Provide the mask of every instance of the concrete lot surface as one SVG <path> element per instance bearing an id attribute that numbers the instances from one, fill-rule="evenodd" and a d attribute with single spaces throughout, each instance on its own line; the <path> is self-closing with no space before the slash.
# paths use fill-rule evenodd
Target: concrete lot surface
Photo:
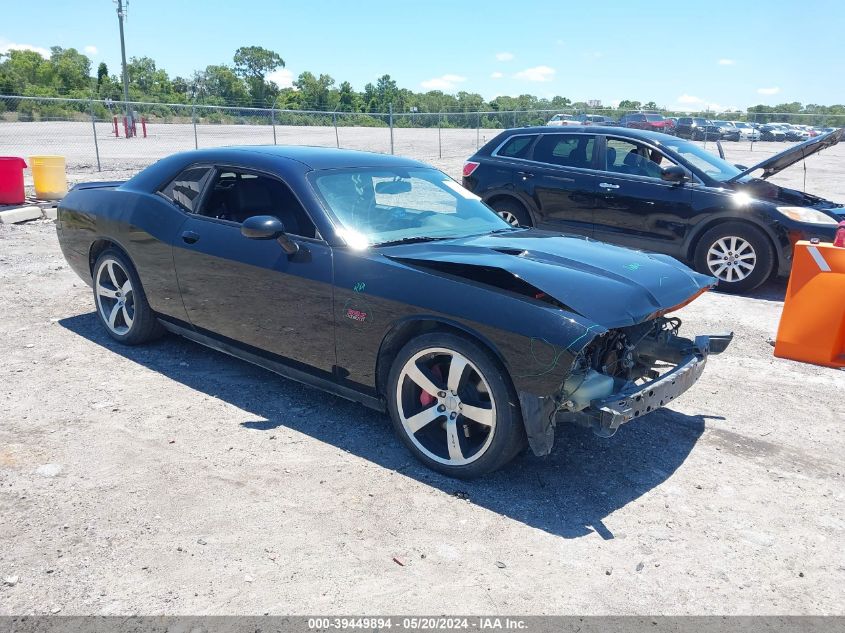
<path id="1" fill-rule="evenodd" d="M 0 227 L 0 614 L 320 614 L 324 613 L 697 614 L 845 614 L 845 427 L 842 410 L 845 372 L 774 358 L 769 340 L 776 332 L 786 283 L 773 281 L 746 298 L 709 292 L 679 312 L 686 335 L 735 330 L 736 340 L 724 354 L 711 359 L 699 383 L 669 407 L 634 421 L 608 440 L 576 427 L 559 428 L 554 453 L 544 460 L 525 454 L 500 473 L 472 482 L 457 482 L 426 470 L 399 444 L 386 417 L 172 336 L 145 347 L 124 348 L 107 337 L 94 318 L 92 292 L 64 263 L 51 221 Z M 832 177 L 817 184 L 843 199 L 841 168 Z M 464 156 L 440 164 L 457 177 Z"/>
<path id="2" fill-rule="evenodd" d="M 127 178 L 154 161 L 176 152 L 195 149 L 194 127 L 189 124 L 151 124 L 148 129 L 148 138 L 116 138 L 109 134 L 110 124 L 103 122 L 97 124 L 97 135 L 102 171 L 98 172 L 91 123 L 81 122 L 0 122 L 0 155 L 28 157 L 37 154 L 58 154 L 66 157 L 70 183 L 91 180 L 118 180 Z M 459 180 L 463 163 L 475 150 L 498 134 L 502 130 L 480 129 L 394 128 L 393 141 L 395 153 L 412 157 L 432 164 Z M 327 146 L 390 153 L 390 132 L 389 128 L 345 127 L 336 128 L 316 126 L 306 127 L 276 126 L 276 143 L 281 144 Z M 838 202 L 845 202 L 845 143 L 806 159 L 806 191 Z M 220 125 L 197 125 L 196 143 L 200 148 L 241 144 L 273 144 L 273 131 L 270 125 Z M 793 144 L 780 142 L 726 142 L 722 143 L 729 160 L 749 167 Z M 775 183 L 803 189 L 805 173 L 801 163 L 772 179 Z M 706 148 L 716 151 L 715 142 L 706 143 Z M 31 174 L 26 171 L 27 183 L 32 185 Z"/>

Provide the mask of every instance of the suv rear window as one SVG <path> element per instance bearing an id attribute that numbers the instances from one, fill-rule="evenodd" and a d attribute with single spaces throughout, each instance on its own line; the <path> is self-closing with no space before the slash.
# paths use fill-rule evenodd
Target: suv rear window
<path id="1" fill-rule="evenodd" d="M 532 143 L 536 139 L 536 135 L 527 136 L 525 135 L 514 136 L 507 140 L 499 149 L 496 153 L 497 156 L 523 158 L 525 158 Z"/>

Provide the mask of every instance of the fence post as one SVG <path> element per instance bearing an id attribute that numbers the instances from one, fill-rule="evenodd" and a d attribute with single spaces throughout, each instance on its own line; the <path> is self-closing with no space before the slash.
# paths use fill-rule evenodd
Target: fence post
<path id="1" fill-rule="evenodd" d="M 477 131 L 476 140 L 476 148 L 477 150 L 480 146 L 480 111 L 477 111 L 477 122 L 476 133 Z"/>
<path id="2" fill-rule="evenodd" d="M 195 104 L 192 104 L 192 119 L 193 127 L 195 142 L 195 149 L 199 149 L 198 148 L 197 126 L 195 108 Z"/>
<path id="3" fill-rule="evenodd" d="M 393 124 L 393 105 L 391 102 L 389 105 L 389 117 L 390 139 L 390 151 L 391 155 L 394 154 L 394 147 Z"/>
<path id="4" fill-rule="evenodd" d="M 441 137 L 442 117 L 442 113 L 438 113 L 438 140 L 439 158 L 443 159 L 442 158 L 442 141 Z"/>
<path id="5" fill-rule="evenodd" d="M 517 112 L 515 109 L 513 112 L 513 127 L 516 128 L 517 126 Z"/>
<path id="6" fill-rule="evenodd" d="M 336 139 L 336 148 L 340 148 L 339 142 L 339 138 L 337 126 L 337 115 L 336 111 L 334 112 L 333 113 L 333 123 L 335 131 Z"/>
<path id="7" fill-rule="evenodd" d="M 757 128 L 752 127 L 751 139 L 750 146 L 750 151 L 754 152 L 753 151 L 754 141 L 754 132 L 758 132 Z M 754 122 L 756 122 L 756 117 L 753 112 L 752 115 L 753 119 L 754 117 Z M 746 118 L 749 119 L 748 115 Z"/>
<path id="8" fill-rule="evenodd" d="M 275 146 L 277 143 L 275 124 L 275 106 L 276 102 L 275 99 L 271 108 L 271 123 L 273 135 L 273 140 Z"/>
<path id="9" fill-rule="evenodd" d="M 101 171 L 101 165 L 96 128 L 95 121 L 95 117 L 93 105 L 93 101 L 89 101 L 89 107 L 92 125 L 93 136 L 95 148 L 95 152 L 97 161 L 97 168 L 98 172 Z"/>

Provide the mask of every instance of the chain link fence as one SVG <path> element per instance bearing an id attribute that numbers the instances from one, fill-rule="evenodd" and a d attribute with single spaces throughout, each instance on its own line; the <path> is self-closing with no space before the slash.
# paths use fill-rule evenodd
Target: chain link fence
<path id="1" fill-rule="evenodd" d="M 122 172 L 136 171 L 158 159 L 179 151 L 213 146 L 274 144 L 328 146 L 407 155 L 443 168 L 469 156 L 478 148 L 506 128 L 545 124 L 556 114 L 604 116 L 615 121 L 624 113 L 613 109 L 495 111 L 426 113 L 416 112 L 359 113 L 216 106 L 194 104 L 132 103 L 40 97 L 0 96 L 0 155 L 27 156 L 44 154 L 65 156 L 69 172 L 109 171 Z M 664 112 L 665 116 L 701 116 L 711 120 L 743 121 L 759 124 L 775 122 L 819 128 L 845 126 L 845 115 L 741 112 L 692 114 Z M 779 144 L 773 142 L 767 151 L 779 151 Z M 751 143 L 749 148 L 752 152 L 760 143 Z"/>

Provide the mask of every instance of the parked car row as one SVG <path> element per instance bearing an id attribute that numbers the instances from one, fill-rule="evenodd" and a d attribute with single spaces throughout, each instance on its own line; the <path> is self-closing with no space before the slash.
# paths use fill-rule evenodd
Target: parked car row
<path id="1" fill-rule="evenodd" d="M 775 273 L 788 274 L 792 258 L 792 246 L 796 240 L 817 238 L 832 242 L 839 221 L 845 220 L 845 205 L 769 183 L 766 179 L 810 155 L 839 142 L 845 130 L 835 130 L 798 144 L 749 168 L 736 166 L 687 140 L 653 131 L 615 127 L 581 126 L 557 132 L 545 127 L 506 130 L 483 147 L 465 163 L 462 183 L 513 225 L 533 226 L 583 235 L 614 244 L 668 254 L 717 279 L 722 290 L 740 292 L 755 288 Z M 712 125 L 700 126 L 706 135 Z"/>
<path id="2" fill-rule="evenodd" d="M 711 120 L 700 117 L 666 117 L 656 112 L 628 112 L 617 121 L 607 116 L 582 114 L 580 115 L 556 114 L 548 121 L 547 126 L 588 126 L 593 125 L 612 126 L 655 131 L 673 135 L 692 140 L 765 141 L 777 141 L 802 142 L 833 130 L 834 128 L 784 123 L 765 123 L 719 120 Z"/>

